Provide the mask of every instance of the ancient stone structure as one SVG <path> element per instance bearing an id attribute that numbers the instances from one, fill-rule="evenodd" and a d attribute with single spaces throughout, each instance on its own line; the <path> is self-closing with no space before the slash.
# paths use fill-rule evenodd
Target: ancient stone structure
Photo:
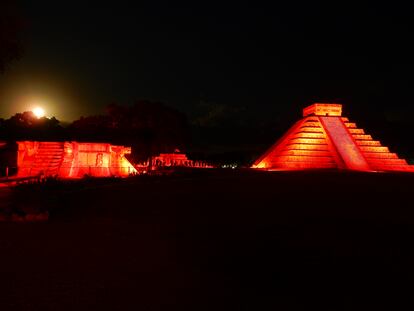
<path id="1" fill-rule="evenodd" d="M 357 128 L 356 124 L 349 121 L 348 118 L 342 117 L 342 105 L 336 104 L 323 104 L 317 103 L 303 109 L 303 118 L 299 121 L 278 141 L 254 163 L 253 168 L 271 170 L 331 169 L 343 169 L 361 171 L 414 171 L 413 166 L 408 165 L 404 159 L 400 159 L 395 153 L 390 152 L 388 148 L 381 145 L 379 141 L 375 140 L 362 129 Z"/>
<path id="2" fill-rule="evenodd" d="M 155 156 L 152 160 L 152 167 L 156 169 L 156 168 L 163 167 L 183 167 L 204 168 L 211 168 L 211 166 L 206 163 L 202 161 L 197 161 L 189 160 L 186 155 L 187 154 L 179 153 L 162 153 L 156 157 Z"/>
<path id="3" fill-rule="evenodd" d="M 17 158 L 18 172 L 17 177 L 44 176 L 55 176 L 61 178 L 81 178 L 85 176 L 103 177 L 116 176 L 125 176 L 136 173 L 135 169 L 129 161 L 125 158 L 125 154 L 129 154 L 132 149 L 122 146 L 115 146 L 108 143 L 61 142 L 19 141 Z"/>

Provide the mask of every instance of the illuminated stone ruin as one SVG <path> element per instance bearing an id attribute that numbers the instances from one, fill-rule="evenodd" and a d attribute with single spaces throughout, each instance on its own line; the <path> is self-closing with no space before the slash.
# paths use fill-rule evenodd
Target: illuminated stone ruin
<path id="1" fill-rule="evenodd" d="M 85 176 L 103 177 L 116 176 L 124 177 L 137 172 L 129 161 L 125 158 L 125 154 L 130 154 L 132 150 L 128 147 L 120 146 L 116 146 L 106 143 L 61 142 L 19 141 L 17 158 L 18 170 L 17 177 L 45 176 L 55 176 L 61 178 L 81 178 Z"/>
<path id="2" fill-rule="evenodd" d="M 162 153 L 156 157 L 152 158 L 152 167 L 155 169 L 165 167 L 183 167 L 204 168 L 210 168 L 213 167 L 202 161 L 194 161 L 187 158 L 186 154 L 180 153 Z"/>
<path id="3" fill-rule="evenodd" d="M 303 118 L 295 124 L 267 151 L 253 164 L 253 168 L 269 170 L 292 170 L 315 169 L 341 169 L 361 171 L 414 171 L 413 166 L 408 165 L 404 159 L 400 159 L 395 153 L 390 152 L 388 148 L 381 145 L 379 141 L 375 140 L 362 129 L 357 128 L 356 124 L 349 121 L 348 118 L 342 117 L 342 105 L 336 104 L 323 104 L 317 103 L 303 109 Z"/>

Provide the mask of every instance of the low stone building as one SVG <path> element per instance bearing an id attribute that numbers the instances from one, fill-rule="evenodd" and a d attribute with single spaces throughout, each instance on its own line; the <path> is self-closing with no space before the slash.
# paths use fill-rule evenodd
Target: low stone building
<path id="1" fill-rule="evenodd" d="M 107 143 L 61 142 L 17 141 L 18 148 L 17 155 L 17 177 L 46 176 L 55 176 L 61 178 L 81 178 L 85 176 L 103 177 L 118 176 L 126 176 L 136 173 L 135 169 L 125 156 L 131 153 L 131 148 L 122 146 L 117 146 Z"/>

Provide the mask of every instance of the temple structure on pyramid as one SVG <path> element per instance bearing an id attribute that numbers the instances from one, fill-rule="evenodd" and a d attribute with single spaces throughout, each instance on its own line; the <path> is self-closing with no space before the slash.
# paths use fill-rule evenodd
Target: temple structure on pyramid
<path id="1" fill-rule="evenodd" d="M 333 169 L 363 171 L 414 171 L 414 166 L 409 166 L 404 159 L 400 159 L 397 154 L 393 153 L 386 147 L 366 133 L 363 129 L 357 128 L 356 124 L 349 121 L 348 118 L 342 117 L 342 104 L 325 104 L 317 103 L 303 109 L 303 118 L 291 127 L 286 134 L 279 139 L 269 150 L 256 160 L 252 167 L 257 169 L 274 170 Z"/>
<path id="2" fill-rule="evenodd" d="M 116 176 L 123 177 L 128 176 L 137 172 L 133 165 L 129 162 L 125 155 L 131 153 L 131 148 L 122 146 L 117 146 L 106 143 L 65 142 L 49 142 L 27 141 L 19 141 L 17 155 L 17 177 L 48 176 L 54 176 L 65 179 L 70 178 L 81 178 L 85 176 L 104 177 Z"/>

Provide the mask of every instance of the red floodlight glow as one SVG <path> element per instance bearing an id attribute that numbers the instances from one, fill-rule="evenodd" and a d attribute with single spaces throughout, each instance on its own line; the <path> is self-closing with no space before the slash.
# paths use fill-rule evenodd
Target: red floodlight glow
<path id="1" fill-rule="evenodd" d="M 131 148 L 122 146 L 116 146 L 106 143 L 60 142 L 19 141 L 18 143 L 18 177 L 45 176 L 56 176 L 60 178 L 81 178 L 85 176 L 103 177 L 116 176 L 124 177 L 137 172 L 133 166 L 125 157 L 125 155 L 131 153 Z"/>

